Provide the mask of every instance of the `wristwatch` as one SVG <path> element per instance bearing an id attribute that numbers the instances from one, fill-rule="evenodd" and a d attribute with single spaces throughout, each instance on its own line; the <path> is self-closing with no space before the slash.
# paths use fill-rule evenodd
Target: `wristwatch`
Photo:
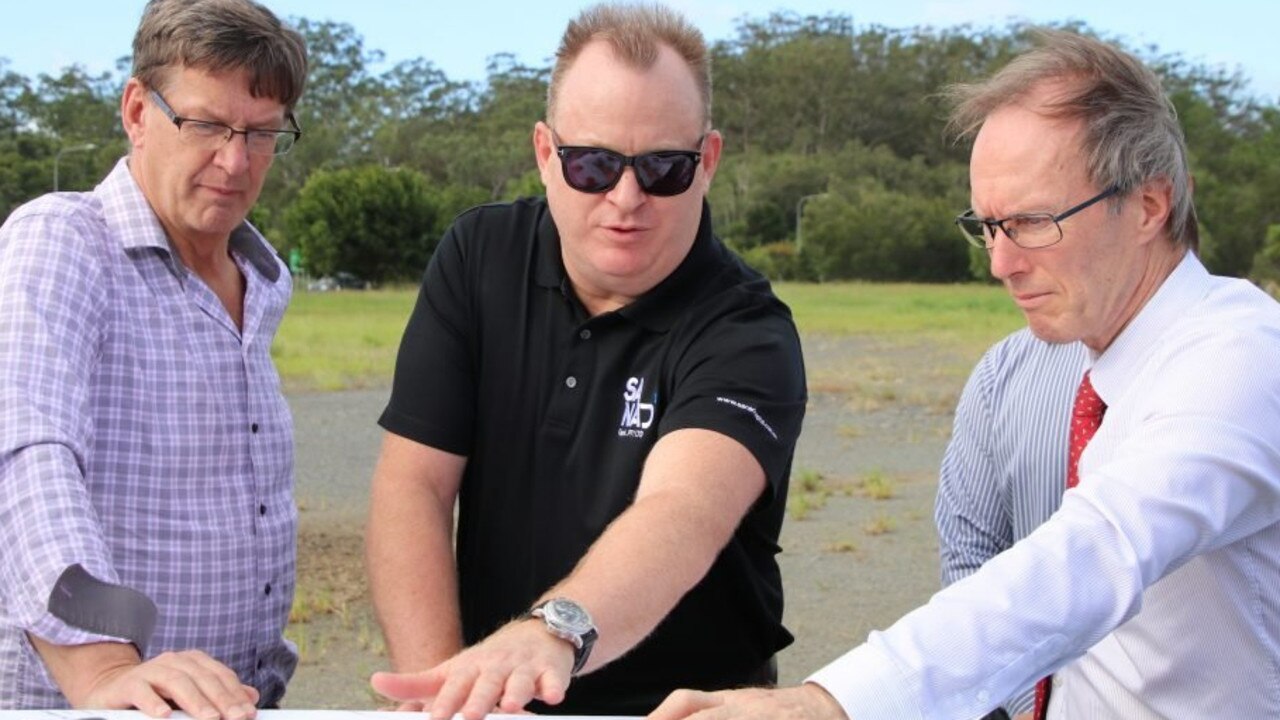
<path id="1" fill-rule="evenodd" d="M 587 610 L 575 602 L 565 598 L 553 598 L 540 603 L 527 612 L 524 617 L 536 617 L 542 619 L 550 633 L 571 643 L 574 648 L 574 663 L 571 674 L 576 676 L 586 663 L 594 644 L 598 637 L 598 632 Z"/>

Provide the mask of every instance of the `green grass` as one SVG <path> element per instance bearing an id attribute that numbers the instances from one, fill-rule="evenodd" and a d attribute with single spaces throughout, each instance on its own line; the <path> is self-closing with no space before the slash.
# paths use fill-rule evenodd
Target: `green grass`
<path id="1" fill-rule="evenodd" d="M 999 286 L 848 283 L 814 284 L 784 283 L 777 285 L 777 293 L 790 306 L 801 333 L 864 336 L 889 345 L 928 343 L 952 348 L 974 358 L 991 343 L 1024 323 L 1020 314 Z M 400 338 L 416 297 L 416 287 L 370 291 L 318 293 L 296 292 L 271 352 L 288 391 L 334 390 L 388 386 Z M 880 401 L 894 401 L 897 397 L 883 397 Z"/>
<path id="2" fill-rule="evenodd" d="M 977 284 L 955 285 L 934 285 L 899 283 L 779 283 L 775 287 L 778 294 L 791 308 L 797 325 L 802 332 L 838 335 L 860 335 L 873 336 L 888 341 L 900 340 L 914 341 L 924 336 L 964 347 L 983 347 L 1024 324 L 1023 317 L 1001 286 Z"/>
<path id="3" fill-rule="evenodd" d="M 392 289 L 371 291 L 316 293 L 301 291 L 295 293 L 272 349 L 272 355 L 287 390 L 334 390 L 384 386 L 389 384 L 400 339 L 416 297 L 416 289 Z"/>
<path id="4" fill-rule="evenodd" d="M 859 483 L 861 493 L 868 498 L 875 500 L 887 500 L 893 498 L 896 493 L 896 485 L 893 479 L 886 477 L 879 470 L 875 470 L 865 476 Z"/>
<path id="5" fill-rule="evenodd" d="M 794 472 L 791 481 L 791 491 L 788 495 L 787 506 L 787 512 L 793 520 L 805 520 L 812 511 L 823 509 L 831 494 L 823 475 L 815 470 L 800 468 Z"/>

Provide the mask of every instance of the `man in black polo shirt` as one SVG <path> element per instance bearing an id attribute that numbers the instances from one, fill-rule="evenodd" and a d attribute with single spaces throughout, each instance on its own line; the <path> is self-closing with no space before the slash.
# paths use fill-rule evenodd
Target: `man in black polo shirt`
<path id="1" fill-rule="evenodd" d="M 553 71 L 546 122 L 537 123 L 532 137 L 547 198 L 475 208 L 459 217 L 431 261 L 401 346 L 391 400 L 380 422 L 388 432 L 373 483 L 367 550 L 375 605 L 397 674 L 374 675 L 375 689 L 443 718 L 457 710 L 474 719 L 491 710 L 643 715 L 675 687 L 721 688 L 774 682 L 774 654 L 792 640 L 781 624 L 782 592 L 776 556 L 793 450 L 804 412 L 805 390 L 799 343 L 789 312 L 768 285 L 714 237 L 705 196 L 721 155 L 722 137 L 710 127 L 708 54 L 700 34 L 672 11 L 650 6 L 598 6 L 585 11 L 565 32 Z M 456 556 L 452 542 L 454 501 L 459 503 Z"/>

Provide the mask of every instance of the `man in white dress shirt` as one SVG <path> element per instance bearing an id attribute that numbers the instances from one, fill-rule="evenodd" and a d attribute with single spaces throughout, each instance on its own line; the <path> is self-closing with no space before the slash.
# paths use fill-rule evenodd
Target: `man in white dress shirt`
<path id="1" fill-rule="evenodd" d="M 1280 305 L 1246 281 L 1210 276 L 1196 256 L 1197 228 L 1183 136 L 1157 77 L 1133 57 L 1092 39 L 1054 31 L 984 84 L 954 88 L 954 127 L 974 139 L 971 160 L 972 209 L 957 219 L 971 241 L 989 250 L 993 274 L 1004 283 L 1037 338 L 1056 343 L 1080 341 L 1088 348 L 1083 367 L 1106 409 L 1103 421 L 1079 460 L 1078 484 L 1064 493 L 1060 510 L 1031 534 L 795 688 L 707 693 L 679 691 L 654 713 L 653 718 L 971 718 L 983 715 L 1013 694 L 1052 673 L 1048 718 L 1280 718 L 1280 457 Z"/>

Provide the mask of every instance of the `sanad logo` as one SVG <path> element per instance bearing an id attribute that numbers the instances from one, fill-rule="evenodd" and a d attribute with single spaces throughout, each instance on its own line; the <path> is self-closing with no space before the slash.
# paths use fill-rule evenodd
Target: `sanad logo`
<path id="1" fill-rule="evenodd" d="M 644 378 L 631 377 L 626 382 L 623 397 L 623 413 L 618 433 L 620 437 L 628 437 L 641 438 L 652 424 L 655 416 L 656 392 L 652 398 L 652 402 L 640 402 L 644 395 Z"/>

